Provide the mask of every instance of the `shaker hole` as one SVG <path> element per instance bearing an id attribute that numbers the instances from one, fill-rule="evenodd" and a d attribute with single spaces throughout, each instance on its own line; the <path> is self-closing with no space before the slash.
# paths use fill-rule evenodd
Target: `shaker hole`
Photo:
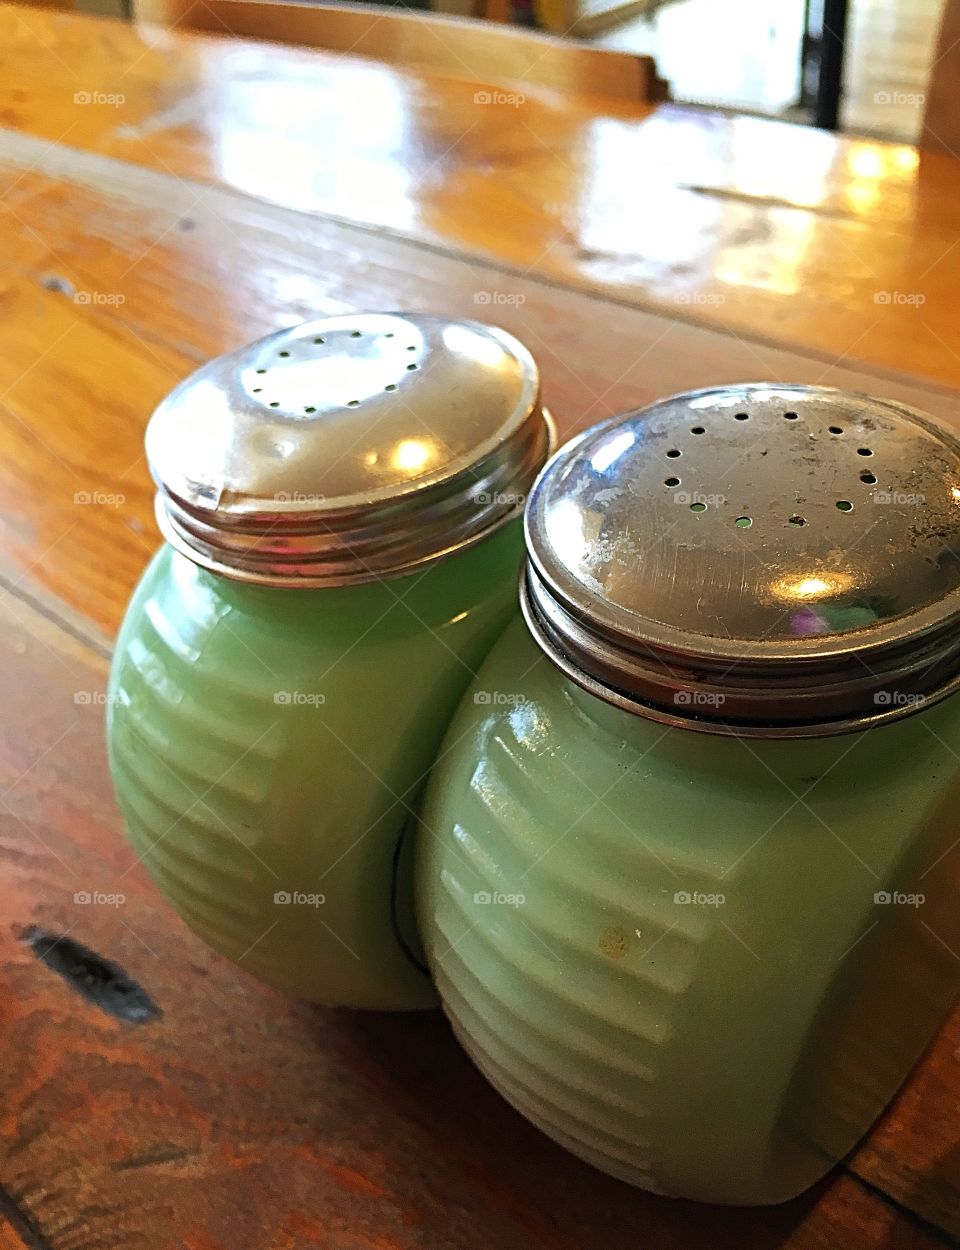
<path id="1" fill-rule="evenodd" d="M 789 518 L 788 523 L 791 527 L 801 527 L 806 525 L 806 519 L 803 517 L 798 515 L 794 515 Z"/>
<path id="2" fill-rule="evenodd" d="M 351 332 L 351 337 L 358 338 L 362 336 L 362 332 L 358 330 L 354 330 L 356 331 Z"/>
<path id="3" fill-rule="evenodd" d="M 794 412 L 786 412 L 783 414 L 785 419 L 790 420 L 794 420 L 798 419 L 798 413 Z"/>
<path id="4" fill-rule="evenodd" d="M 872 472 L 865 472 L 860 475 L 860 480 L 867 484 L 875 484 L 878 479 Z"/>
<path id="5" fill-rule="evenodd" d="M 418 365 L 415 363 L 411 363 L 406 367 L 408 371 L 413 371 L 418 369 Z"/>
<path id="6" fill-rule="evenodd" d="M 747 528 L 751 526 L 753 522 L 751 517 L 745 516 L 736 518 L 735 525 L 741 528 Z"/>
<path id="7" fill-rule="evenodd" d="M 385 387 L 385 391 L 392 392 L 397 390 L 397 384 L 387 384 Z"/>
<path id="8" fill-rule="evenodd" d="M 857 449 L 857 454 L 864 457 L 868 457 L 874 454 L 871 448 L 862 447 Z"/>
<path id="9" fill-rule="evenodd" d="M 262 387 L 257 387 L 253 388 L 252 393 L 257 394 L 262 393 Z"/>
<path id="10" fill-rule="evenodd" d="M 262 375 L 266 373 L 268 371 L 264 368 L 261 368 L 256 370 L 257 375 Z"/>
<path id="11" fill-rule="evenodd" d="M 690 432 L 694 435 L 701 435 L 705 433 L 705 428 L 701 426 L 690 427 L 692 428 Z"/>
<path id="12" fill-rule="evenodd" d="M 745 421 L 749 419 L 749 414 L 743 412 L 735 414 L 735 420 L 740 421 Z"/>
<path id="13" fill-rule="evenodd" d="M 352 407 L 359 406 L 360 401 L 356 399 L 351 399 L 346 406 Z"/>
<path id="14" fill-rule="evenodd" d="M 304 408 L 304 412 L 308 414 L 312 414 L 316 412 L 316 408 L 313 406 L 309 406 Z"/>
<path id="15" fill-rule="evenodd" d="M 414 345 L 410 345 L 405 349 L 409 352 L 417 351 L 416 350 L 416 346 Z"/>
<path id="16" fill-rule="evenodd" d="M 668 487 L 675 487 L 680 485 L 680 478 L 673 476 L 664 480 L 664 484 Z"/>
<path id="17" fill-rule="evenodd" d="M 280 406 L 278 401 L 271 401 L 269 405 L 272 408 L 277 408 Z"/>
<path id="18" fill-rule="evenodd" d="M 283 358 L 286 358 L 290 356 L 290 351 L 279 351 L 278 355 Z"/>
<path id="19" fill-rule="evenodd" d="M 695 502 L 690 505 L 690 510 L 695 513 L 702 513 L 707 509 L 707 505 L 702 502 Z"/>
<path id="20" fill-rule="evenodd" d="M 681 451 L 678 449 L 671 449 L 666 452 L 667 457 L 672 458 L 676 458 L 681 455 Z"/>
<path id="21" fill-rule="evenodd" d="M 842 427 L 836 426 L 828 427 L 830 433 L 835 435 L 839 435 L 844 432 Z"/>
<path id="22" fill-rule="evenodd" d="M 847 500 L 839 500 L 836 504 L 837 509 L 843 512 L 849 512 L 853 510 L 853 503 Z"/>
<path id="23" fill-rule="evenodd" d="M 322 337 L 318 337 L 313 340 L 315 345 L 320 345 L 325 343 L 325 339 Z"/>

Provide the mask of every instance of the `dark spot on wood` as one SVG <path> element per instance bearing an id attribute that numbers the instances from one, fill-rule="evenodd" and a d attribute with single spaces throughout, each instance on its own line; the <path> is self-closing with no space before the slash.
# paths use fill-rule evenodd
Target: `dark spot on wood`
<path id="1" fill-rule="evenodd" d="M 162 1015 L 161 1010 L 141 987 L 125 974 L 122 968 L 69 937 L 31 926 L 20 935 L 21 939 L 45 965 L 60 976 L 75 990 L 106 1013 L 129 1023 L 139 1024 Z"/>
<path id="2" fill-rule="evenodd" d="M 43 276 L 41 280 L 41 285 L 47 290 L 67 295 L 72 297 L 75 293 L 75 289 L 69 280 L 59 275 L 53 274 Z"/>
<path id="3" fill-rule="evenodd" d="M 21 1240 L 26 1250 L 51 1250 L 51 1245 L 32 1216 L 24 1210 L 7 1188 L 0 1186 L 0 1215 Z"/>
<path id="4" fill-rule="evenodd" d="M 184 232 L 188 232 L 194 230 L 197 224 L 195 220 L 189 217 L 183 217 L 177 221 L 177 228 Z"/>

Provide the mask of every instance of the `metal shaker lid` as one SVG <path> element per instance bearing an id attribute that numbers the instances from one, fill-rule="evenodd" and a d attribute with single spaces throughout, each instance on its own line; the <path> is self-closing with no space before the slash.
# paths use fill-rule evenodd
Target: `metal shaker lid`
<path id="1" fill-rule="evenodd" d="M 593 427 L 558 451 L 530 494 L 526 515 L 527 565 L 521 599 L 531 631 L 547 654 L 572 680 L 615 705 L 668 724 L 740 736 L 807 737 L 844 732 L 914 713 L 960 686 L 960 440 L 929 417 L 889 401 L 827 389 L 793 385 L 744 384 L 681 394 Z"/>
<path id="2" fill-rule="evenodd" d="M 527 348 L 503 330 L 475 323 L 393 312 L 318 319 L 274 334 L 210 362 L 179 385 L 157 408 L 146 431 L 147 458 L 158 489 L 156 514 L 165 538 L 194 562 L 232 578 L 278 586 L 321 586 L 354 584 L 402 574 L 482 538 L 521 510 L 528 490 L 551 447 L 551 425 L 540 405 L 540 374 Z"/>

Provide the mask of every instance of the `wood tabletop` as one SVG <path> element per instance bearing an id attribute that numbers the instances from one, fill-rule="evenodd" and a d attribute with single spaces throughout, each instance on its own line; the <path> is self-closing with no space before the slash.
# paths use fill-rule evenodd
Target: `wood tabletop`
<path id="1" fill-rule="evenodd" d="M 656 1199 L 592 1171 L 531 1129 L 475 1074 L 437 1013 L 395 1017 L 318 1011 L 280 999 L 204 948 L 159 897 L 124 840 L 110 791 L 103 748 L 103 691 L 112 638 L 138 574 L 157 543 L 141 435 L 151 408 L 176 381 L 209 356 L 310 315 L 376 307 L 445 312 L 500 322 L 531 346 L 545 374 L 545 396 L 566 432 L 667 392 L 719 381 L 772 379 L 820 382 L 890 395 L 957 422 L 960 161 L 765 121 L 540 93 L 476 78 L 441 78 L 329 54 L 158 30 L 10 5 L 0 7 L 0 432 L 0 864 L 0 1023 L 6 1060 L 0 1078 L 0 1250 L 302 1250 L 637 1250 L 908 1250 L 960 1245 L 960 1013 L 952 1018 L 879 1126 L 817 1190 L 778 1209 L 739 1212 Z M 115 898 L 111 905 L 76 902 L 86 892 Z"/>

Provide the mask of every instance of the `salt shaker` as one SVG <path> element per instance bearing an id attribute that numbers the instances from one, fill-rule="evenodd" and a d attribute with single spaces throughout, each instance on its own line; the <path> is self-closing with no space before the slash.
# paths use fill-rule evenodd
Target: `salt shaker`
<path id="1" fill-rule="evenodd" d="M 364 314 L 317 320 L 272 335 L 201 367 L 165 399 L 149 422 L 145 449 L 157 487 L 157 520 L 166 541 L 132 597 L 119 637 L 111 676 L 108 727 L 110 763 L 129 838 L 156 881 L 195 932 L 247 970 L 292 995 L 323 1004 L 389 1009 L 428 1006 L 435 998 L 417 950 L 403 835 L 450 714 L 486 650 L 515 612 L 515 582 L 522 551 L 521 513 L 525 495 L 548 452 L 551 434 L 533 357 L 511 334 L 480 324 L 416 315 Z"/>
<path id="2" fill-rule="evenodd" d="M 679 395 L 591 429 L 556 453 L 527 502 L 523 614 L 491 651 L 453 721 L 425 797 L 417 870 L 420 929 L 444 1007 L 471 1056 L 500 1092 L 548 1135 L 606 1172 L 653 1191 L 714 1202 L 762 1205 L 788 1199 L 813 1183 L 857 1142 L 895 1092 L 955 1001 L 960 967 L 957 824 L 960 802 L 960 442 L 951 430 L 893 402 L 807 386 L 737 385 Z"/>

